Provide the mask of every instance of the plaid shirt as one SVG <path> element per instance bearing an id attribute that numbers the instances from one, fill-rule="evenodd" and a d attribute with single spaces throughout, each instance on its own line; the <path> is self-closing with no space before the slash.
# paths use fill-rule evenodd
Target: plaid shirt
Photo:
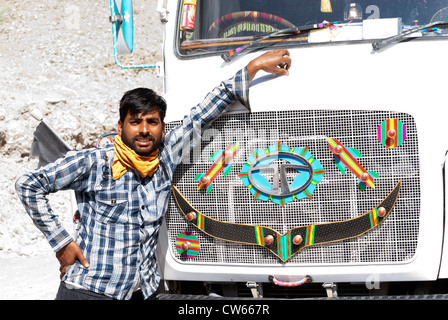
<path id="1" fill-rule="evenodd" d="M 46 195 L 59 190 L 74 190 L 80 213 L 82 218 L 75 239 L 90 265 L 87 269 L 78 262 L 71 266 L 62 280 L 101 294 L 118 299 L 129 299 L 139 283 L 146 298 L 155 292 L 161 278 L 157 272 L 156 247 L 160 225 L 167 210 L 171 189 L 171 182 L 175 168 L 194 146 L 192 141 L 201 142 L 191 137 L 199 134 L 227 109 L 237 99 L 248 108 L 248 82 L 247 69 L 243 68 L 234 77 L 223 82 L 208 94 L 202 102 L 192 109 L 189 115 L 185 117 L 180 126 L 166 133 L 159 150 L 160 167 L 152 177 L 141 178 L 138 173 L 130 170 L 115 182 L 112 178 L 111 166 L 114 156 L 114 150 L 112 145 L 101 148 L 68 152 L 66 156 L 33 172 L 24 175 L 17 180 L 16 189 L 20 199 L 37 227 L 43 232 L 54 251 L 58 251 L 73 240 L 72 236 L 64 229 L 48 203 Z"/>

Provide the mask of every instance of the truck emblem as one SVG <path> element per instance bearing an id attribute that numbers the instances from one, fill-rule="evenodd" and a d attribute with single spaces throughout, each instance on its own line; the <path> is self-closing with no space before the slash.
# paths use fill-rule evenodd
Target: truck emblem
<path id="1" fill-rule="evenodd" d="M 315 159 L 308 149 L 308 147 L 300 148 L 291 148 L 279 142 L 265 149 L 252 150 L 241 170 L 239 176 L 245 186 L 249 188 L 255 199 L 266 201 L 270 200 L 282 206 L 296 199 L 307 198 L 311 198 L 317 184 L 322 180 L 325 170 L 319 161 Z"/>

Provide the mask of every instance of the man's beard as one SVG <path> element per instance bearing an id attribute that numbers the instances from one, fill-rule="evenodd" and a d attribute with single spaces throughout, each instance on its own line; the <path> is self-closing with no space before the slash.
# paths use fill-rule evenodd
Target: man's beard
<path id="1" fill-rule="evenodd" d="M 128 138 L 124 131 L 123 131 L 121 136 L 123 143 L 124 143 L 138 154 L 138 155 L 143 156 L 148 156 L 154 152 L 159 147 L 160 141 L 161 140 L 157 141 L 156 140 L 153 136 L 149 134 L 145 135 L 138 135 L 131 138 Z M 149 149 L 145 147 L 139 147 L 136 142 L 140 140 L 141 142 L 142 140 L 151 142 Z"/>

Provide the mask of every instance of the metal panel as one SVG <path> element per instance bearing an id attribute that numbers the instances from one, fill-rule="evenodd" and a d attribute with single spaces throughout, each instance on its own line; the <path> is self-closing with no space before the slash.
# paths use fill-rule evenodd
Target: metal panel
<path id="1" fill-rule="evenodd" d="M 283 233 L 292 228 L 304 225 L 339 221 L 355 218 L 371 210 L 391 191 L 398 181 L 403 181 L 400 195 L 393 211 L 382 224 L 360 237 L 335 243 L 305 248 L 287 261 L 287 265 L 376 264 L 404 262 L 412 258 L 416 252 L 419 226 L 420 200 L 420 178 L 417 131 L 413 117 L 404 113 L 361 111 L 306 110 L 302 111 L 284 111 L 229 115 L 221 117 L 204 133 L 200 152 L 193 152 L 191 159 L 177 168 L 173 182 L 194 207 L 211 218 L 227 222 L 266 226 Z M 271 201 L 256 200 L 238 176 L 252 149 L 264 149 L 278 142 L 289 147 L 308 147 L 314 158 L 319 160 L 326 172 L 310 199 L 296 199 L 283 207 Z M 276 257 L 262 247 L 222 241 L 206 235 L 187 222 L 176 206 L 175 201 L 171 201 L 169 213 L 166 218 L 171 253 L 179 262 L 192 264 L 207 263 L 215 265 L 283 265 Z M 375 181 L 375 188 L 367 188 L 363 191 L 358 188 L 358 178 L 348 170 L 343 175 L 335 165 L 334 156 L 327 143 L 327 138 L 335 138 L 348 147 L 356 148 L 363 156 L 357 160 L 366 170 L 376 172 L 379 176 Z M 197 174 L 205 173 L 214 162 L 208 160 L 211 154 L 235 142 L 239 142 L 239 151 L 233 160 L 232 169 L 227 176 L 220 175 L 213 182 L 213 189 L 209 194 L 204 190 L 198 191 L 198 182 L 194 179 Z M 388 149 L 379 142 L 377 134 L 378 127 L 385 119 L 394 118 L 401 120 L 407 126 L 407 138 L 401 146 Z M 185 231 L 192 232 L 200 239 L 201 250 L 197 257 L 190 259 L 183 258 L 175 249 L 175 240 L 178 234 Z M 167 123 L 168 130 L 180 122 Z"/>

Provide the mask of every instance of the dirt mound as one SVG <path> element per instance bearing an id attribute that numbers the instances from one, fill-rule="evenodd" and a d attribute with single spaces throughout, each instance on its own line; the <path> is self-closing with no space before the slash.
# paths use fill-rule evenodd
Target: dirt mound
<path id="1" fill-rule="evenodd" d="M 0 176 L 0 255 L 34 255 L 41 247 L 49 251 L 48 245 L 25 212 L 15 193 L 14 184 L 20 174 L 37 166 L 37 159 L 29 159 L 34 130 L 38 123 L 29 113 L 37 108 L 56 132 L 74 149 L 94 147 L 97 137 L 102 133 L 115 130 L 118 119 L 118 102 L 125 91 L 140 86 L 150 87 L 161 93 L 163 81 L 155 75 L 154 69 L 129 70 L 121 69 L 114 63 L 109 1 L 85 0 L 76 1 L 60 0 L 35 1 L 27 0 L 1 0 L 0 5 L 0 121 L 0 161 L 3 172 Z M 153 63 L 161 61 L 163 26 L 156 11 L 156 1 L 134 0 L 134 30 L 135 36 L 134 51 L 132 55 L 120 57 L 123 63 L 130 64 Z M 52 200 L 53 209 L 67 224 L 71 219 L 70 198 L 63 192 Z"/>

